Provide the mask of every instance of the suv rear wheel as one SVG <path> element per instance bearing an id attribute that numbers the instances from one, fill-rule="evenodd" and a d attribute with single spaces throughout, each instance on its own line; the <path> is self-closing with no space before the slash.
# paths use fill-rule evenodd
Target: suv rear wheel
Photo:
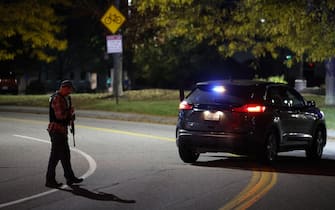
<path id="1" fill-rule="evenodd" d="M 270 164 L 275 162 L 277 158 L 278 148 L 277 140 L 277 136 L 276 132 L 272 130 L 267 134 L 265 142 L 265 146 L 264 151 L 263 158 L 266 163 L 270 163 Z"/>
<path id="2" fill-rule="evenodd" d="M 180 145 L 178 148 L 180 158 L 186 163 L 192 163 L 196 162 L 199 157 L 200 154 L 193 151 L 191 149 L 184 146 Z"/>
<path id="3" fill-rule="evenodd" d="M 323 152 L 323 150 L 325 139 L 324 131 L 320 128 L 318 128 L 315 133 L 313 137 L 312 143 L 310 145 L 306 150 L 306 155 L 308 159 L 317 160 L 321 159 Z"/>

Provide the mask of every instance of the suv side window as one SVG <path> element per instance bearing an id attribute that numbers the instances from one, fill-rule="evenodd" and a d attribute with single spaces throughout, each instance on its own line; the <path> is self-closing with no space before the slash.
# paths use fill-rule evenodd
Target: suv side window
<path id="1" fill-rule="evenodd" d="M 284 100 L 286 97 L 285 91 L 283 87 L 277 86 L 273 86 L 268 88 L 266 97 L 266 101 L 271 104 L 277 106 L 284 106 Z"/>
<path id="2" fill-rule="evenodd" d="M 305 106 L 305 102 L 303 98 L 297 91 L 292 88 L 288 88 L 290 89 L 287 89 L 287 102 L 288 100 L 291 105 L 290 106 L 297 108 L 301 108 Z"/>
<path id="3" fill-rule="evenodd" d="M 281 86 L 273 86 L 268 89 L 266 98 L 267 102 L 276 106 L 285 107 L 289 107 L 300 108 L 305 106 L 305 102 L 303 98 L 297 91 L 292 88 Z"/>

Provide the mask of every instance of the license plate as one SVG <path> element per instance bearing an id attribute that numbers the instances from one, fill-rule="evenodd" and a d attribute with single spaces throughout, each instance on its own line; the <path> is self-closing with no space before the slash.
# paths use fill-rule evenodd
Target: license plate
<path id="1" fill-rule="evenodd" d="M 202 113 L 204 114 L 204 120 L 209 121 L 219 121 L 223 116 L 223 112 L 219 111 L 215 112 L 206 111 Z"/>

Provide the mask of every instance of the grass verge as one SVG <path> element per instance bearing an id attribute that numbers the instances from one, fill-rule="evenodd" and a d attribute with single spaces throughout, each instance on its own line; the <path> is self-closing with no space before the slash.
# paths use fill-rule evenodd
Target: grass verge
<path id="1" fill-rule="evenodd" d="M 71 94 L 73 103 L 76 109 L 91 110 L 97 110 L 118 112 L 146 114 L 164 116 L 177 116 L 179 101 L 178 91 L 170 90 L 151 89 L 149 90 L 142 90 L 126 91 L 124 95 L 119 98 L 119 104 L 116 104 L 115 98 L 114 98 L 109 94 L 105 93 L 101 94 Z M 0 95 L 0 105 L 6 105 L 48 107 L 48 101 L 50 94 L 46 95 Z"/>

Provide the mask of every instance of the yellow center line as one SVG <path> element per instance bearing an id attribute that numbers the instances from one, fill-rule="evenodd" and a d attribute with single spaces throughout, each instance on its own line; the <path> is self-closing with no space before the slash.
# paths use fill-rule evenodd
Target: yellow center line
<path id="1" fill-rule="evenodd" d="M 44 121 L 34 120 L 20 119 L 16 118 L 0 117 L 1 120 L 9 120 L 18 122 L 27 123 L 42 124 L 46 124 L 46 122 Z"/>
<path id="2" fill-rule="evenodd" d="M 175 142 L 175 139 L 173 138 L 164 137 L 160 136 L 151 135 L 142 133 L 132 132 L 121 130 L 105 128 L 95 127 L 91 126 L 77 125 L 77 127 L 89 129 L 99 131 L 114 133 L 127 135 L 134 136 L 142 137 L 146 138 L 162 140 L 166 141 Z"/>
<path id="3" fill-rule="evenodd" d="M 245 187 L 243 191 L 237 195 L 234 199 L 227 203 L 224 207 L 220 208 L 220 210 L 225 210 L 232 209 L 241 210 L 246 209 L 253 205 L 254 204 L 260 199 L 274 186 L 277 181 L 277 173 L 275 172 L 257 171 L 254 168 L 252 177 L 247 187 Z"/>
<path id="4" fill-rule="evenodd" d="M 261 174 L 261 173 L 257 171 L 253 171 L 253 173 L 248 185 L 234 198 L 225 205 L 224 207 L 220 208 L 220 210 L 229 210 L 237 208 L 235 207 L 237 206 L 244 201 L 247 194 L 256 186 L 259 181 Z"/>

